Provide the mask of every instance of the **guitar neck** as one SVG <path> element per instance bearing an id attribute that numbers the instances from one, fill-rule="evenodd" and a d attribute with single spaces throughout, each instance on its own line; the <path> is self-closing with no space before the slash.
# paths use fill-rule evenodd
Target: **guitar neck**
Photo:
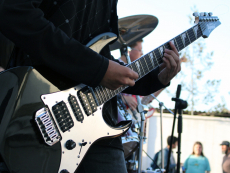
<path id="1" fill-rule="evenodd" d="M 138 73 L 139 77 L 136 81 L 137 81 L 159 66 L 163 61 L 162 58 L 163 58 L 164 50 L 167 49 L 171 49 L 169 43 L 171 41 L 173 42 L 179 52 L 180 51 L 202 36 L 202 31 L 201 29 L 202 25 L 198 24 L 196 24 L 196 25 L 174 38 L 162 45 L 147 54 L 132 62 L 132 63 L 126 66 L 130 68 L 134 71 Z M 98 106 L 106 102 L 127 88 L 129 86 L 121 87 L 115 90 L 111 90 L 106 88 L 102 86 L 97 86 L 99 87 L 93 88 L 93 91 L 98 102 Z"/>

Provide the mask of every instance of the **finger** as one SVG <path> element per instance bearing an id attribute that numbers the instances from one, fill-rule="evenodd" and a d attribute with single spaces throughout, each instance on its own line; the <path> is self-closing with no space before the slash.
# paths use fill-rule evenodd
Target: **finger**
<path id="1" fill-rule="evenodd" d="M 162 71 L 166 66 L 165 62 L 163 60 L 163 64 L 162 62 L 159 67 L 160 71 Z"/>
<path id="2" fill-rule="evenodd" d="M 176 47 L 172 41 L 169 42 L 171 49 L 177 54 L 175 55 L 179 56 L 178 49 L 177 51 Z"/>
<path id="3" fill-rule="evenodd" d="M 134 71 L 127 67 L 126 66 L 127 69 L 126 76 L 130 78 L 136 80 L 134 79 L 138 79 L 139 76 L 137 72 Z"/>
<path id="4" fill-rule="evenodd" d="M 175 52 L 171 50 L 165 49 L 165 53 L 166 53 L 172 56 L 176 62 L 178 64 L 180 61 L 179 57 Z"/>
<path id="5" fill-rule="evenodd" d="M 163 60 L 165 64 L 165 66 L 167 70 L 171 68 L 171 66 L 169 60 L 167 58 L 163 57 Z"/>
<path id="6" fill-rule="evenodd" d="M 117 82 L 121 85 L 124 86 L 134 86 L 135 84 L 135 80 L 133 79 L 131 79 L 127 77 L 123 77 L 123 79 L 121 79 Z"/>
<path id="7" fill-rule="evenodd" d="M 169 61 L 170 65 L 170 70 L 171 70 L 175 71 L 177 67 L 177 64 L 175 60 L 172 55 L 170 55 L 166 53 L 164 53 L 164 57 Z"/>

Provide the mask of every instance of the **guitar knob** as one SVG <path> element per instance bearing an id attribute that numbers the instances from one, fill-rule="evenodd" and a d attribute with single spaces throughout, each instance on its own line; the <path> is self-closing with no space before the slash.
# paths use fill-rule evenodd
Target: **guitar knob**
<path id="1" fill-rule="evenodd" d="M 65 169 L 64 169 L 59 173 L 69 173 L 69 171 L 68 171 Z"/>
<path id="2" fill-rule="evenodd" d="M 75 148 L 76 147 L 76 143 L 72 140 L 68 140 L 65 145 L 65 147 L 69 150 L 71 150 Z"/>

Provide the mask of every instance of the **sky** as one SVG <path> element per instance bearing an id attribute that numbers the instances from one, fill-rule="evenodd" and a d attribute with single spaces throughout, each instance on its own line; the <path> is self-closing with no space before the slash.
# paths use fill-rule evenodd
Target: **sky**
<path id="1" fill-rule="evenodd" d="M 194 12 L 190 9 L 195 6 L 199 12 L 211 12 L 220 19 L 221 25 L 216 28 L 210 35 L 208 38 L 204 39 L 206 46 L 206 51 L 209 52 L 213 51 L 214 53 L 212 60 L 214 64 L 210 70 L 205 72 L 202 80 L 221 80 L 219 90 L 214 99 L 215 101 L 207 105 L 201 103 L 195 107 L 195 110 L 206 111 L 211 109 L 219 103 L 225 103 L 228 110 L 230 110 L 230 55 L 229 51 L 230 47 L 230 9 L 230 0 L 220 0 L 216 1 L 212 0 L 173 0 L 163 0 L 159 1 L 153 0 L 119 0 L 117 9 L 118 13 L 118 18 L 121 18 L 134 15 L 141 15 L 141 14 L 157 16 L 159 22 L 157 27 L 150 34 L 143 38 L 143 52 L 145 54 L 151 51 L 190 28 L 191 28 L 191 24 L 189 22 L 188 15 L 190 15 Z M 171 96 L 164 91 L 157 97 L 159 101 L 163 102 L 166 107 L 172 109 L 174 108 L 175 103 L 171 101 Z M 176 93 L 177 86 L 179 83 L 178 79 L 173 79 L 168 89 L 172 93 Z M 115 58 L 119 58 L 120 52 L 117 50 L 111 52 Z M 186 100 L 187 96 L 182 89 L 180 98 Z M 159 107 L 159 103 L 153 100 L 152 105 L 155 107 Z M 187 70 L 182 63 L 182 71 Z"/>

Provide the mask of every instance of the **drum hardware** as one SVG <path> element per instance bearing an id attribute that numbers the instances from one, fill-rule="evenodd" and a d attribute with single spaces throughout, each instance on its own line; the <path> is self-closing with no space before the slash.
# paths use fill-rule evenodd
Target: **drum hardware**
<path id="1" fill-rule="evenodd" d="M 128 55 L 128 46 L 142 39 L 143 38 L 155 29 L 158 24 L 158 20 L 155 16 L 147 15 L 134 15 L 136 16 L 131 16 L 123 18 L 118 20 L 118 24 L 120 35 L 117 41 L 111 45 L 110 46 L 110 50 L 113 50 L 120 49 L 121 55 L 125 55 L 126 58 L 129 65 L 131 63 L 130 58 Z M 143 141 L 147 139 L 143 136 L 144 132 L 145 114 L 148 110 L 145 108 L 144 109 L 142 104 L 141 103 L 140 98 L 141 97 L 137 96 L 138 106 L 138 112 L 140 113 L 141 117 L 141 122 L 134 125 L 135 129 L 131 128 L 134 132 L 135 130 L 140 133 L 139 134 L 139 152 L 137 162 L 133 157 L 133 160 L 129 160 L 129 165 L 134 169 L 132 164 L 138 162 L 138 173 L 140 173 L 141 169 L 142 151 Z M 130 130 L 125 134 L 129 136 L 126 138 L 122 137 L 122 141 L 126 157 L 126 153 L 128 149 L 129 151 L 128 155 L 131 151 L 129 149 L 130 146 L 132 148 L 130 141 L 135 140 L 135 137 L 129 135 Z M 133 115 L 133 117 L 137 120 L 136 114 L 132 111 Z M 124 110 L 120 110 L 118 109 L 119 114 L 123 114 L 122 113 L 125 109 Z M 124 144 L 125 140 L 130 142 Z M 117 116 L 121 118 L 121 115 Z M 127 115 L 126 112 L 125 115 Z M 133 133 L 136 134 L 138 133 Z"/>
<path id="2" fill-rule="evenodd" d="M 128 46 L 140 40 L 146 36 L 150 33 L 157 27 L 158 23 L 158 18 L 154 16 L 150 15 L 133 15 L 135 16 L 130 16 L 122 18 L 118 20 L 118 26 L 120 35 L 118 40 L 110 46 L 110 50 L 112 51 L 117 49 L 121 49 L 125 51 L 127 51 L 126 45 L 127 46 Z M 124 48 L 122 48 L 123 47 L 124 45 Z"/>

